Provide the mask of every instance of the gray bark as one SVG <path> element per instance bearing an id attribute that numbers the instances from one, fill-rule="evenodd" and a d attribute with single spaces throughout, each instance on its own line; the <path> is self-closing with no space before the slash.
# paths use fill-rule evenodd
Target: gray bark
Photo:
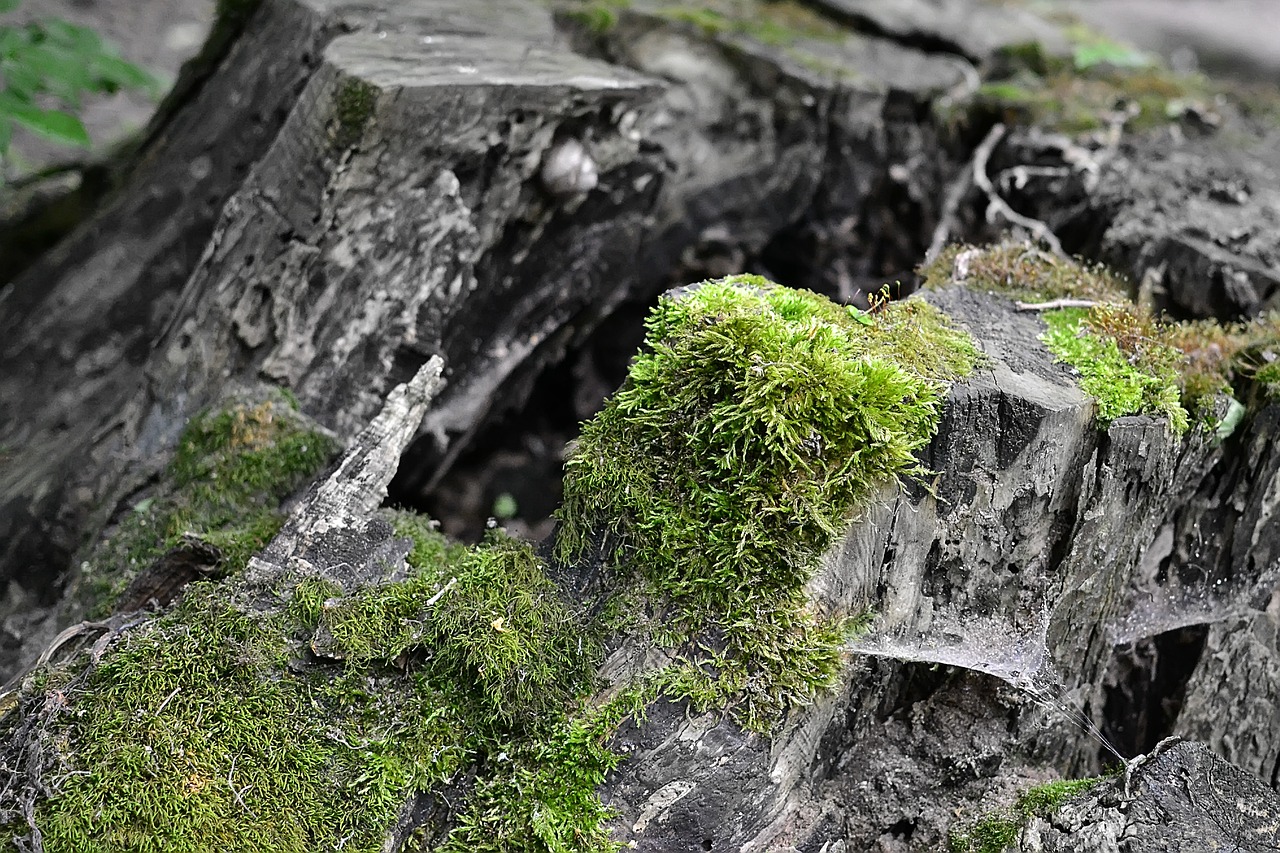
<path id="1" fill-rule="evenodd" d="M 1200 744 L 1174 740 L 1145 762 L 1137 763 L 1125 776 L 1106 782 L 1063 808 L 1049 820 L 1035 816 L 1020 835 L 1014 849 L 1046 851 L 1084 851 L 1094 853 L 1123 850 L 1138 853 L 1208 849 L 1268 852 L 1280 848 L 1276 827 L 1280 806 L 1274 791 Z"/>

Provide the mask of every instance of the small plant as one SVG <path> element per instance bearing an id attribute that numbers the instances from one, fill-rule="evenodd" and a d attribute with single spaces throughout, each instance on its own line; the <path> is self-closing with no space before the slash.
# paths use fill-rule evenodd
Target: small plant
<path id="1" fill-rule="evenodd" d="M 49 19 L 22 24 L 0 24 L 0 131 L 0 164 L 6 159 L 15 126 L 20 126 L 38 135 L 64 145 L 88 147 L 91 141 L 78 115 L 86 95 L 111 94 L 124 89 L 141 89 L 154 95 L 159 92 L 160 82 L 147 71 L 125 60 L 93 30 L 56 19 Z M 13 12 L 21 0 L 0 0 L 0 14 Z"/>
<path id="2" fill-rule="evenodd" d="M 1019 794 L 1013 809 L 998 810 L 983 816 L 963 827 L 950 832 L 948 847 L 950 853 L 999 853 L 1015 841 L 1022 829 L 1032 817 L 1048 818 L 1068 801 L 1088 791 L 1103 781 L 1105 776 L 1080 779 L 1051 781 L 1031 788 Z"/>

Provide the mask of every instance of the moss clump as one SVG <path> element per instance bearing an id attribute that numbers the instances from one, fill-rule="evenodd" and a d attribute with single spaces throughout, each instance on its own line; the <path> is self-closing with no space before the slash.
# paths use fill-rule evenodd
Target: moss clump
<path id="1" fill-rule="evenodd" d="M 953 830 L 950 834 L 948 847 L 951 853 L 998 853 L 1017 840 L 1020 831 L 1033 816 L 1048 818 L 1066 802 L 1084 793 L 1104 781 L 1104 776 L 1073 780 L 1057 780 L 1039 785 L 1020 793 L 1013 810 L 1004 810 L 985 815 L 962 829 Z"/>
<path id="2" fill-rule="evenodd" d="M 138 503 L 119 523 L 110 536 L 84 559 L 78 597 L 93 618 L 107 614 L 133 577 L 169 550 L 194 540 L 213 547 L 220 555 L 218 574 L 236 573 L 274 536 L 282 523 L 281 503 L 322 471 L 337 449 L 334 439 L 304 422 L 284 399 L 246 402 L 194 417 L 181 436 L 174 458 L 162 479 L 164 490 Z"/>
<path id="3" fill-rule="evenodd" d="M 787 704 L 807 701 L 839 672 L 843 638 L 855 619 L 815 612 L 803 592 L 818 557 L 860 503 L 882 484 L 920 469 L 913 456 L 934 430 L 947 381 L 968 371 L 979 356 L 969 340 L 924 302 L 881 303 L 869 314 L 751 277 L 709 283 L 661 305 L 649 322 L 651 350 L 636 361 L 627 385 L 585 432 L 569 467 L 569 494 L 559 546 L 565 559 L 585 559 L 598 531 L 614 530 L 623 544 L 607 553 L 617 571 L 594 601 L 567 600 L 551 569 L 530 546 L 496 534 L 475 548 L 450 544 L 424 518 L 390 514 L 394 532 L 411 540 L 406 566 L 387 566 L 388 581 L 353 590 L 317 574 L 275 579 L 275 594 L 248 578 L 192 585 L 179 608 L 99 649 L 100 659 L 75 661 L 32 681 L 2 725 L 38 733 L 39 761 L 24 761 L 24 779 L 0 792 L 0 814 L 23 815 L 15 801 L 32 797 L 47 850 L 376 850 L 415 793 L 466 797 L 448 825 L 424 826 L 416 842 L 446 851 L 617 851 L 607 828 L 612 813 L 595 792 L 620 758 L 608 745 L 621 722 L 661 696 L 689 697 L 698 708 L 734 706 L 747 726 L 764 730 Z M 273 445 L 265 413 L 252 408 L 200 420 L 184 439 L 173 473 L 184 489 L 218 479 L 247 452 Z M 598 697 L 602 634 L 622 629 L 673 647 L 676 663 Z M 234 477 L 252 494 L 276 481 L 253 466 Z M 613 617 L 631 601 L 654 606 L 623 629 Z"/>
<path id="4" fill-rule="evenodd" d="M 494 534 L 478 549 L 440 546 L 437 559 L 418 563 L 419 555 L 410 555 L 416 570 L 408 580 L 367 588 L 348 598 L 329 598 L 318 608 L 318 622 L 333 640 L 328 648 L 355 664 L 394 660 L 415 647 L 430 649 L 432 670 L 440 677 L 475 685 L 478 704 L 493 717 L 507 723 L 528 723 L 567 705 L 594 670 L 599 640 L 573 607 L 566 602 L 529 544 Z M 309 589 L 304 594 L 313 601 L 316 597 Z M 416 548 L 431 550 L 429 543 Z"/>
<path id="5" fill-rule="evenodd" d="M 1175 74 L 1150 56 L 1077 24 L 1064 27 L 1072 48 L 1066 55 L 1055 55 L 1036 42 L 1003 47 L 992 60 L 983 83 L 968 101 L 955 107 L 964 119 L 982 125 L 993 121 L 1036 126 L 1072 133 L 1096 130 L 1110 125 L 1119 113 L 1131 131 L 1161 126 L 1179 118 L 1187 104 L 1209 101 L 1213 94 L 1204 77 Z"/>
<path id="6" fill-rule="evenodd" d="M 811 612 L 804 591 L 820 555 L 862 502 L 886 482 L 921 471 L 913 455 L 934 433 L 947 382 L 969 372 L 979 355 L 966 335 L 951 328 L 934 308 L 917 300 L 885 304 L 872 316 L 747 275 L 701 285 L 677 298 L 664 298 L 648 322 L 648 352 L 635 359 L 625 386 L 585 428 L 567 464 L 557 554 L 566 561 L 583 557 L 596 531 L 608 530 L 621 540 L 609 557 L 622 574 L 639 577 L 647 594 L 664 603 L 662 638 L 677 647 L 714 633 L 716 651 L 688 654 L 686 661 L 703 679 L 685 669 L 675 682 L 720 685 L 737 697 L 745 724 L 762 727 L 788 701 L 806 701 L 834 678 L 847 623 Z"/>
<path id="7" fill-rule="evenodd" d="M 359 140 L 375 111 L 379 92 L 378 88 L 360 79 L 347 77 L 343 79 L 336 94 L 335 115 L 338 125 L 336 137 L 339 146 L 346 147 L 354 144 Z"/>
<path id="8" fill-rule="evenodd" d="M 568 4 L 563 10 L 566 17 L 598 35 L 605 34 L 617 25 L 619 11 L 630 7 L 630 0 L 582 0 L 584 1 Z"/>
<path id="9" fill-rule="evenodd" d="M 950 244 L 932 261 L 921 266 L 918 272 L 926 289 L 940 288 L 959 280 L 971 289 L 998 293 L 1020 300 L 1041 301 L 1064 298 L 1114 302 L 1129 299 L 1131 294 L 1128 283 L 1103 265 L 1060 258 L 1019 241 L 977 247 L 964 244 Z"/>
<path id="10" fill-rule="evenodd" d="M 1182 435 L 1189 426 L 1187 411 L 1181 406 L 1177 371 L 1174 365 L 1177 355 L 1174 350 L 1155 341 L 1142 341 L 1132 361 L 1122 350 L 1116 338 L 1096 333 L 1092 324 L 1086 324 L 1088 314 L 1084 309 L 1072 308 L 1047 312 L 1043 317 L 1048 330 L 1041 338 L 1059 360 L 1069 364 L 1080 373 L 1080 387 L 1097 400 L 1099 420 L 1105 424 L 1125 415 L 1142 413 L 1166 416 L 1175 435 Z"/>
<path id="11" fill-rule="evenodd" d="M 607 736 L 636 704 L 588 705 L 602 651 L 580 607 L 563 600 L 531 546 L 497 535 L 473 549 L 449 543 L 420 517 L 401 513 L 389 517 L 396 531 L 411 538 L 409 578 L 345 594 L 338 584 L 316 577 L 299 578 L 274 602 L 234 582 L 193 584 L 177 609 L 119 640 L 96 665 L 69 666 L 30 686 L 17 715 L 41 729 L 45 753 L 36 787 L 49 793 L 37 806 L 36 821 L 48 850 L 377 850 L 412 794 L 451 784 L 463 766 L 475 768 L 474 783 L 445 850 L 615 850 L 605 827 L 610 813 L 594 792 L 618 757 L 607 748 Z M 323 655 L 299 668 L 308 645 Z"/>
<path id="12" fill-rule="evenodd" d="M 607 32 L 617 24 L 619 12 L 632 7 L 667 20 L 692 25 L 709 36 L 740 35 L 774 46 L 787 47 L 806 40 L 839 41 L 848 37 L 848 30 L 798 0 L 712 0 L 697 4 L 666 0 L 577 0 L 560 4 L 565 15 L 597 33 Z"/>
<path id="13" fill-rule="evenodd" d="M 288 674 L 288 625 L 279 615 L 246 611 L 230 604 L 217 586 L 194 584 L 179 608 L 142 630 L 130 633 L 95 668 L 56 686 L 64 711 L 43 711 L 53 746 L 65 755 L 49 757 L 44 780 L 51 795 L 37 806 L 36 818 L 47 850 L 215 851 L 228 849 L 290 851 L 333 849 L 345 839 L 347 849 L 376 849 L 408 793 L 449 777 L 461 756 L 458 722 L 427 684 L 376 687 L 382 707 L 370 714 L 372 697 L 350 681 L 310 682 Z"/>
<path id="14" fill-rule="evenodd" d="M 1256 369 L 1255 378 L 1257 382 L 1264 386 L 1266 395 L 1270 397 L 1280 397 L 1280 359 L 1265 364 Z"/>
<path id="15" fill-rule="evenodd" d="M 1266 389 L 1267 367 L 1280 360 L 1280 312 L 1263 315 L 1243 323 L 1221 323 L 1211 320 L 1175 321 L 1156 315 L 1150 308 L 1129 302 L 1130 287 L 1102 265 L 1090 265 L 1054 257 L 1023 244 L 1007 243 L 988 247 L 951 246 L 919 271 L 927 288 L 940 287 L 958 279 L 970 287 L 1035 302 L 1066 298 L 1097 302 L 1094 306 L 1046 312 L 1043 316 L 1048 330 L 1043 339 L 1057 357 L 1080 371 L 1082 388 L 1099 400 L 1099 418 L 1104 424 L 1124 415 L 1144 413 L 1167 416 L 1175 433 L 1182 434 L 1191 422 L 1219 431 L 1225 424 L 1219 403 L 1225 396 L 1252 397 L 1254 384 Z"/>
<path id="16" fill-rule="evenodd" d="M 1247 322 L 1223 324 L 1213 321 L 1166 321 L 1131 303 L 1102 303 L 1086 310 L 1072 309 L 1045 313 L 1048 330 L 1044 338 L 1051 351 L 1081 371 L 1083 389 L 1098 398 L 1102 420 L 1140 412 L 1167 415 L 1176 434 L 1184 433 L 1191 417 L 1203 427 L 1221 432 L 1226 420 L 1214 402 L 1233 395 L 1248 401 L 1258 385 L 1266 394 L 1266 368 L 1280 358 L 1280 312 L 1264 315 Z M 1239 421 L 1238 403 L 1227 410 Z"/>
<path id="17" fill-rule="evenodd" d="M 661 17 L 693 25 L 709 35 L 729 34 L 746 36 L 762 43 L 778 47 L 787 47 L 806 40 L 841 41 L 848 37 L 848 31 L 802 3 L 791 0 L 775 0 L 771 2 L 756 0 L 717 0 L 696 5 L 674 2 L 658 3 L 656 11 Z"/>

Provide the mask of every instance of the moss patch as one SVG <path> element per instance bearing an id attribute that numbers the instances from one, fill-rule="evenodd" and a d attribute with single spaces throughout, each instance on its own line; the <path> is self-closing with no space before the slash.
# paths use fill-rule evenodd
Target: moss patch
<path id="1" fill-rule="evenodd" d="M 375 111 L 379 90 L 374 86 L 360 79 L 347 77 L 339 85 L 336 97 L 335 114 L 337 121 L 336 142 L 341 147 L 348 147 L 358 142 Z"/>
<path id="2" fill-rule="evenodd" d="M 1103 265 L 1063 259 L 1020 242 L 1009 242 L 978 247 L 964 244 L 950 244 L 932 261 L 918 269 L 924 287 L 930 289 L 940 288 L 959 280 L 971 289 L 1002 294 L 1016 299 L 1034 302 L 1065 298 L 1105 301 L 1122 301 L 1130 298 L 1131 290 L 1128 282 Z"/>
<path id="3" fill-rule="evenodd" d="M 920 272 L 926 287 L 942 287 L 958 277 L 970 288 L 1003 294 L 1035 303 L 1065 298 L 1097 302 L 1093 307 L 1048 311 L 1043 316 L 1047 329 L 1043 339 L 1053 353 L 1080 372 L 1082 388 L 1099 401 L 1099 418 L 1104 424 L 1124 415 L 1144 413 L 1167 417 L 1175 434 L 1183 434 L 1191 423 L 1221 432 L 1230 416 L 1240 420 L 1237 407 L 1229 407 L 1225 416 L 1218 403 L 1231 395 L 1245 401 L 1269 392 L 1268 373 L 1280 359 L 1280 312 L 1263 315 L 1246 322 L 1226 324 L 1211 320 L 1172 321 L 1128 300 L 1132 288 L 1105 267 L 1059 259 L 1022 244 L 1002 244 L 988 247 L 950 246 Z"/>
<path id="4" fill-rule="evenodd" d="M 577 606 L 564 600 L 529 545 L 497 535 L 473 549 L 448 543 L 420 516 L 392 514 L 395 531 L 412 539 L 407 579 L 345 594 L 337 584 L 314 577 L 296 578 L 274 602 L 233 582 L 193 584 L 176 610 L 125 636 L 94 665 L 68 666 L 30 684 L 16 714 L 42 730 L 39 784 L 48 792 L 35 813 L 47 850 L 381 850 L 382 841 L 413 794 L 450 785 L 463 767 L 475 768 L 475 780 L 444 850 L 614 850 L 605 826 L 610 813 L 594 793 L 618 758 L 606 748 L 606 737 L 630 708 L 587 706 L 602 652 Z"/>
<path id="5" fill-rule="evenodd" d="M 621 574 L 639 577 L 652 600 L 663 602 L 661 640 L 671 646 L 696 646 L 695 637 L 715 635 L 719 642 L 687 653 L 670 686 L 690 696 L 733 695 L 745 725 L 762 728 L 785 704 L 807 701 L 830 682 L 839 668 L 839 649 L 850 623 L 811 611 L 803 591 L 821 554 L 858 506 L 883 484 L 920 471 L 913 455 L 934 433 L 947 382 L 969 372 L 979 356 L 967 336 L 951 328 L 934 308 L 917 300 L 886 304 L 871 317 L 813 294 L 780 288 L 757 277 L 739 275 L 662 301 L 648 322 L 650 350 L 635 360 L 625 386 L 585 428 L 567 466 L 557 554 L 564 560 L 582 559 L 597 531 L 608 530 L 620 539 L 609 558 Z"/>
<path id="6" fill-rule="evenodd" d="M 1046 312 L 1043 318 L 1048 330 L 1041 338 L 1059 360 L 1071 365 L 1080 373 L 1080 387 L 1098 401 L 1098 419 L 1105 424 L 1125 415 L 1143 413 L 1167 417 L 1175 436 L 1183 434 L 1189 426 L 1187 411 L 1181 406 L 1177 371 L 1174 366 L 1178 354 L 1172 348 L 1155 341 L 1140 341 L 1132 360 L 1123 352 L 1117 339 L 1097 332 L 1094 325 L 1085 321 L 1091 315 L 1083 309 L 1071 308 Z"/>
<path id="7" fill-rule="evenodd" d="M 618 21 L 619 12 L 630 6 L 630 0 L 580 0 L 580 2 L 571 2 L 559 5 L 564 16 L 598 35 L 604 34 L 615 27 Z"/>
<path id="8" fill-rule="evenodd" d="M 710 35 L 730 34 L 746 36 L 764 44 L 781 47 L 787 47 L 806 40 L 841 41 L 849 36 L 848 31 L 835 22 L 823 16 L 808 6 L 794 0 L 775 0 L 771 3 L 757 0 L 716 0 L 702 4 L 658 3 L 658 14 L 670 20 L 692 24 Z"/>
<path id="9" fill-rule="evenodd" d="M 429 686 L 378 685 L 377 692 L 386 706 L 375 715 L 353 697 L 369 700 L 370 684 L 318 683 L 288 676 L 287 625 L 278 617 L 232 607 L 212 584 L 199 584 L 173 613 L 128 636 L 97 665 L 56 691 L 67 707 L 46 721 L 58 753 L 68 751 L 45 772 L 52 797 L 41 802 L 36 813 L 47 850 L 217 851 L 225 849 L 299 851 L 331 849 L 344 838 L 349 849 L 375 849 L 403 802 L 407 789 L 446 777 L 463 755 L 450 747 L 460 739 L 446 703 L 431 700 Z"/>
<path id="10" fill-rule="evenodd" d="M 1075 22 L 1063 25 L 1071 48 L 1066 55 L 1054 55 L 1037 42 L 1008 46 L 997 53 L 986 70 L 983 83 L 967 102 L 956 106 L 957 114 L 980 125 L 1000 121 L 1074 133 L 1106 127 L 1118 112 L 1127 110 L 1123 120 L 1129 130 L 1139 130 L 1164 125 L 1179 118 L 1189 105 L 1211 102 L 1214 93 L 1205 77 L 1173 73 L 1154 58 Z"/>
<path id="11" fill-rule="evenodd" d="M 962 828 L 953 830 L 949 835 L 948 848 L 952 853 L 998 853 L 1014 842 L 1022 829 L 1033 816 L 1048 818 L 1065 803 L 1098 785 L 1105 777 L 1073 780 L 1057 780 L 1039 785 L 1020 793 L 1013 809 L 993 812 Z"/>
<path id="12" fill-rule="evenodd" d="M 697 4 L 672 0 L 565 0 L 554 5 L 564 17 L 597 36 L 605 35 L 617 25 L 625 9 L 634 9 L 636 14 L 669 22 L 677 26 L 691 29 L 706 38 L 731 42 L 745 38 L 774 48 L 791 60 L 826 77 L 843 79 L 855 76 L 857 72 L 830 56 L 830 46 L 859 36 L 800 0 L 712 0 Z"/>
<path id="13" fill-rule="evenodd" d="M 178 608 L 67 664 L 29 680 L 15 710 L 0 722 L 9 749 L 36 742 L 39 753 L 18 784 L 0 792 L 0 814 L 22 826 L 22 797 L 31 798 L 47 850 L 376 850 L 416 793 L 450 805 L 407 844 L 444 851 L 615 851 L 624 844 L 609 834 L 610 811 L 596 792 L 621 757 L 609 748 L 619 724 L 661 697 L 687 699 L 697 708 L 733 708 L 744 725 L 764 731 L 786 710 L 831 684 L 842 666 L 841 646 L 858 617 L 816 612 L 804 589 L 824 548 L 877 487 L 920 471 L 914 455 L 935 429 L 947 383 L 971 369 L 979 356 L 969 339 L 924 302 L 878 303 L 868 314 L 749 276 L 708 283 L 662 302 L 649 321 L 649 350 L 635 361 L 627 384 L 585 431 L 569 464 L 559 565 L 549 565 L 531 546 L 497 533 L 475 548 L 450 543 L 419 515 L 388 514 L 395 535 L 409 539 L 407 565 L 386 566 L 387 581 L 352 590 L 316 573 L 277 578 L 272 592 L 243 579 L 193 584 Z M 242 471 L 243 453 L 270 445 L 274 421 L 252 407 L 201 419 L 188 431 L 171 473 L 182 489 L 221 480 L 228 469 L 252 496 L 276 481 L 256 467 Z M 676 663 L 605 690 L 596 683 L 608 631 L 615 641 L 662 644 Z M 593 565 L 600 534 L 609 533 L 608 576 L 595 597 L 568 599 L 555 579 Z"/>
<path id="14" fill-rule="evenodd" d="M 77 597 L 93 619 L 107 614 L 133 578 L 170 550 L 195 541 L 213 547 L 219 555 L 218 574 L 239 573 L 250 557 L 264 546 L 282 525 L 281 503 L 320 473 L 337 449 L 333 438 L 309 425 L 283 397 L 275 400 L 238 403 L 224 410 L 197 415 L 182 433 L 175 456 L 162 479 L 163 491 L 139 502 L 83 560 Z"/>

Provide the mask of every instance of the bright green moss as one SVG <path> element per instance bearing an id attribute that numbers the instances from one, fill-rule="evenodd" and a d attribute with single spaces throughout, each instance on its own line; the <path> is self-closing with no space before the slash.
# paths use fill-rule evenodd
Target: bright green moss
<path id="1" fill-rule="evenodd" d="M 648 322 L 648 352 L 635 359 L 625 386 L 584 429 L 566 468 L 558 554 L 564 561 L 582 558 L 597 531 L 609 530 L 620 538 L 610 557 L 621 573 L 637 575 L 653 597 L 671 604 L 662 629 L 670 644 L 712 631 L 720 638 L 713 653 L 694 655 L 690 662 L 738 696 L 744 721 L 762 725 L 790 700 L 807 701 L 839 672 L 838 649 L 848 624 L 810 611 L 803 591 L 820 555 L 862 502 L 882 485 L 920 470 L 913 455 L 933 434 L 947 382 L 969 371 L 979 356 L 967 336 L 951 328 L 937 311 L 919 300 L 884 305 L 872 318 L 811 293 L 783 289 L 758 277 L 741 276 L 702 285 L 678 298 L 664 298 Z"/>
<path id="2" fill-rule="evenodd" d="M 127 636 L 82 674 L 56 673 L 59 707 L 33 696 L 26 710 L 38 715 L 59 755 L 42 780 L 53 796 L 41 801 L 36 818 L 48 850 L 377 850 L 408 797 L 450 783 L 462 766 L 475 767 L 474 781 L 446 850 L 615 850 L 605 827 L 609 812 L 594 791 L 618 759 L 607 747 L 608 735 L 634 706 L 586 704 L 601 657 L 599 642 L 579 608 L 564 600 L 529 545 L 496 535 L 473 549 L 449 543 L 422 518 L 399 512 L 389 516 L 396 531 L 412 538 L 410 578 L 345 594 L 337 582 L 302 577 L 274 604 L 255 593 L 243 604 L 236 583 L 191 585 L 179 608 Z M 291 666 L 309 647 L 322 654 L 303 671 Z"/>
<path id="3" fill-rule="evenodd" d="M 396 534 L 411 539 L 407 566 L 387 566 L 388 581 L 353 590 L 315 574 L 283 580 L 275 597 L 238 579 L 191 585 L 178 609 L 124 635 L 93 665 L 82 659 L 29 684 L 14 719 L 40 727 L 47 754 L 29 788 L 41 792 L 36 817 L 48 850 L 375 850 L 404 804 L 419 791 L 464 798 L 450 826 L 425 826 L 414 843 L 451 851 L 617 851 L 607 829 L 612 813 L 595 792 L 620 759 L 609 744 L 620 723 L 662 696 L 685 697 L 697 708 L 731 708 L 748 727 L 766 730 L 785 707 L 809 701 L 840 673 L 842 642 L 858 618 L 816 612 L 803 591 L 820 555 L 862 502 L 885 483 L 920 470 L 913 454 L 931 437 L 948 381 L 969 370 L 979 356 L 969 340 L 923 301 L 879 304 L 871 315 L 749 276 L 709 283 L 661 305 L 649 322 L 650 350 L 636 361 L 627 385 L 585 432 L 570 463 L 560 550 L 567 561 L 585 559 L 598 534 L 611 530 L 618 538 L 600 600 L 568 600 L 553 576 L 574 567 L 547 565 L 530 546 L 496 534 L 475 548 L 449 543 L 428 520 L 404 512 L 387 515 Z M 196 421 L 174 463 L 173 478 L 182 490 L 230 479 L 255 500 L 285 470 L 266 449 L 280 445 L 267 411 L 252 407 Z M 596 699 L 603 636 L 609 629 L 666 646 L 675 663 L 610 689 L 613 700 Z M 200 497 L 231 513 L 224 488 Z M 295 443 L 288 459 L 311 458 Z M 138 512 L 162 513 L 159 499 Z"/>
<path id="4" fill-rule="evenodd" d="M 140 502 L 84 560 L 78 597 L 93 617 L 106 615 L 132 578 L 170 550 L 192 539 L 213 547 L 220 555 L 218 575 L 235 574 L 275 535 L 283 520 L 279 505 L 320 473 L 337 449 L 333 438 L 307 425 L 284 400 L 236 404 L 224 410 L 195 416 L 185 430 L 157 494 Z"/>
<path id="5" fill-rule="evenodd" d="M 247 612 L 228 604 L 221 590 L 210 584 L 193 585 L 179 609 L 126 638 L 94 668 L 62 685 L 58 694 L 72 713 L 52 715 L 47 721 L 53 741 L 67 756 L 45 770 L 51 796 L 40 803 L 36 816 L 48 851 L 185 851 L 264 850 L 376 849 L 408 793 L 449 778 L 462 754 L 456 717 L 425 688 L 377 687 L 382 707 L 373 715 L 365 702 L 349 704 L 355 685 L 310 682 L 288 674 L 287 622 L 272 613 Z"/>
<path id="6" fill-rule="evenodd" d="M 1266 388 L 1265 368 L 1280 357 L 1280 313 L 1264 314 L 1243 323 L 1221 323 L 1212 320 L 1172 321 L 1130 301 L 1130 287 L 1105 267 L 1059 258 L 1018 242 L 988 246 L 951 245 L 920 270 L 926 288 L 938 288 L 959 280 L 971 289 L 1002 294 L 1032 303 L 1069 299 L 1094 303 L 1091 308 L 1044 315 L 1049 329 L 1046 338 L 1055 354 L 1081 371 L 1083 388 L 1099 399 L 1100 417 L 1105 423 L 1124 414 L 1149 413 L 1167 415 L 1179 435 L 1189 422 L 1222 433 L 1226 411 L 1238 422 L 1240 414 L 1226 397 L 1251 398 L 1251 383 Z"/>
<path id="7" fill-rule="evenodd" d="M 1025 821 L 1021 817 L 1003 813 L 983 816 L 963 830 L 952 831 L 948 839 L 948 846 L 951 853 L 999 853 L 1015 841 Z"/>
<path id="8" fill-rule="evenodd" d="M 1046 312 L 1043 317 L 1048 330 L 1041 338 L 1058 359 L 1069 364 L 1080 373 L 1080 387 L 1097 400 L 1099 421 L 1106 424 L 1122 416 L 1142 413 L 1166 416 L 1175 435 L 1182 435 L 1189 426 L 1188 414 L 1180 402 L 1178 374 L 1175 368 L 1177 353 L 1172 348 L 1149 344 L 1148 359 L 1135 365 L 1120 349 L 1115 338 L 1100 336 L 1082 324 L 1088 314 L 1084 309 L 1070 308 Z"/>
<path id="9" fill-rule="evenodd" d="M 620 763 L 623 757 L 608 748 L 608 742 L 621 719 L 598 714 L 581 714 L 575 718 L 559 717 L 542 727 L 537 738 L 524 738 L 489 747 L 488 760 L 467 807 L 440 853 L 538 853 L 549 851 L 616 851 L 623 846 L 612 839 L 606 825 L 615 813 L 601 802 L 596 790 L 604 783 L 606 774 Z"/>
<path id="10" fill-rule="evenodd" d="M 998 811 L 984 816 L 964 827 L 950 832 L 948 846 L 951 853 L 999 853 L 1016 840 L 1021 830 L 1033 816 L 1048 818 L 1066 802 L 1091 789 L 1103 781 L 1103 777 L 1073 780 L 1056 780 L 1033 787 L 1019 794 L 1014 809 Z"/>
<path id="11" fill-rule="evenodd" d="M 446 561 L 420 568 L 407 580 L 367 588 L 348 598 L 330 598 L 319 606 L 318 621 L 331 639 L 325 650 L 357 664 L 378 660 L 391 662 L 415 647 L 430 649 L 432 670 L 440 677 L 474 685 L 478 707 L 505 723 L 524 723 L 562 708 L 579 693 L 597 664 L 599 638 L 565 599 L 528 543 L 493 534 L 479 548 L 447 550 Z M 318 596 L 308 588 L 302 593 L 311 601 Z"/>

